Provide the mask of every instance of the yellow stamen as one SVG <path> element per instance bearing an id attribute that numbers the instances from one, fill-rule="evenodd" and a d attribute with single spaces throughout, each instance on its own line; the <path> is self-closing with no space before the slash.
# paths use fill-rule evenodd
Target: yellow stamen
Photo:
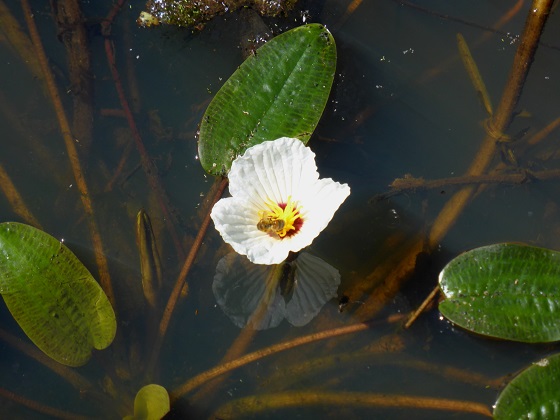
<path id="1" fill-rule="evenodd" d="M 300 210 L 297 203 L 292 202 L 290 195 L 284 209 L 277 203 L 270 200 L 266 203 L 269 210 L 260 211 L 259 214 L 260 220 L 256 227 L 260 230 L 269 233 L 273 233 L 277 235 L 281 238 L 285 237 L 290 230 L 296 230 L 296 221 L 301 218 Z"/>

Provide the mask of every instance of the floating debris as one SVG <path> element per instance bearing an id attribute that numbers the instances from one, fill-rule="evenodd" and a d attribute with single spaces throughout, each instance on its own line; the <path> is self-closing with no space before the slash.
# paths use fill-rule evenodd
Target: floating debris
<path id="1" fill-rule="evenodd" d="M 221 1 L 215 0 L 149 0 L 146 5 L 146 11 L 142 12 L 137 20 L 138 25 L 145 27 L 157 26 L 161 23 L 163 24 L 202 29 L 205 23 L 217 15 L 221 15 L 227 12 L 231 12 L 243 7 L 248 7 L 253 9 L 263 16 L 275 17 L 281 15 L 286 15 L 294 6 L 297 0 L 225 0 Z"/>

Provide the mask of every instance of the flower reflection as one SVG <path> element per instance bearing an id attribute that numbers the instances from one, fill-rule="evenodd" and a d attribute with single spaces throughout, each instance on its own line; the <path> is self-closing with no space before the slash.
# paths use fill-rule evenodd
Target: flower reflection
<path id="1" fill-rule="evenodd" d="M 336 211 L 350 193 L 349 185 L 336 182 L 329 178 L 320 179 L 315 163 L 315 154 L 298 139 L 284 137 L 273 141 L 267 141 L 247 149 L 245 153 L 233 161 L 229 175 L 229 190 L 232 196 L 220 200 L 214 207 L 211 213 L 215 226 L 225 241 L 231 245 L 235 251 L 248 257 L 250 261 L 256 264 L 277 264 L 286 259 L 290 251 L 296 252 L 311 244 L 314 239 L 328 224 Z"/>
<path id="2" fill-rule="evenodd" d="M 217 266 L 212 287 L 217 302 L 223 311 L 235 325 L 241 328 L 249 325 L 253 328 L 259 330 L 275 327 L 285 318 L 293 326 L 303 326 L 312 320 L 319 312 L 326 302 L 335 297 L 340 283 L 340 274 L 336 269 L 322 260 L 303 251 L 292 261 L 276 265 L 254 265 L 244 257 L 232 252 L 222 258 Z"/>

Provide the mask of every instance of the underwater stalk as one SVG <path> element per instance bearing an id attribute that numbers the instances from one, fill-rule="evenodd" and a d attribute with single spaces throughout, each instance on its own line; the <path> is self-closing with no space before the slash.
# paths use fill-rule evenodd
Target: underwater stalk
<path id="1" fill-rule="evenodd" d="M 156 365 L 164 338 L 168 328 L 171 317 L 184 285 L 187 276 L 193 264 L 202 243 L 210 222 L 210 212 L 208 212 L 202 222 L 193 244 L 186 258 L 182 268 L 171 293 L 161 319 L 155 342 L 152 349 L 152 353 L 147 368 L 148 375 L 153 375 L 153 371 Z M 219 200 L 224 190 L 228 183 L 227 178 L 223 178 L 215 181 L 219 183 L 219 187 L 215 192 L 215 194 L 212 200 L 212 205 Z"/>
<path id="2" fill-rule="evenodd" d="M 484 174 L 495 154 L 497 142 L 504 138 L 504 134 L 511 120 L 539 42 L 540 36 L 553 2 L 552 0 L 534 0 L 530 10 L 520 42 L 514 60 L 508 81 L 500 102 L 492 118 L 488 120 L 486 136 L 466 175 L 471 176 L 478 176 Z M 426 248 L 430 250 L 435 249 L 454 224 L 459 216 L 470 200 L 476 190 L 476 186 L 467 186 L 454 194 L 441 210 L 434 222 L 428 236 L 428 242 L 425 248 L 423 239 L 416 240 L 409 246 L 407 254 L 402 258 L 402 262 L 379 278 L 384 279 L 383 284 L 375 289 L 364 305 L 356 311 L 356 315 L 363 320 L 371 319 L 400 289 L 402 284 L 414 270 L 417 256 Z M 377 270 L 367 276 L 368 279 L 376 276 Z"/>
<path id="3" fill-rule="evenodd" d="M 31 212 L 25 203 L 21 195 L 13 183 L 11 179 L 1 164 L 0 165 L 0 188 L 3 192 L 15 213 L 19 215 L 25 222 L 39 229 L 42 229 L 39 222 Z"/>
<path id="4" fill-rule="evenodd" d="M 86 214 L 95 256 L 96 263 L 99 271 L 100 283 L 110 302 L 115 308 L 115 299 L 108 268 L 108 264 L 106 259 L 100 234 L 95 219 L 93 207 L 85 178 L 83 174 L 73 135 L 68 120 L 64 111 L 63 105 L 46 57 L 38 31 L 34 21 L 33 13 L 27 0 L 22 0 L 22 6 L 33 44 L 35 48 L 36 54 L 42 69 L 48 90 L 60 127 L 77 186 L 79 190 L 82 203 Z"/>
<path id="5" fill-rule="evenodd" d="M 202 373 L 188 380 L 176 389 L 170 394 L 172 401 L 177 399 L 208 381 L 233 370 L 273 354 L 317 341 L 366 330 L 371 327 L 369 323 L 358 323 L 347 326 L 299 337 L 294 340 L 277 344 L 249 353 L 244 356 L 217 366 Z"/>
<path id="6" fill-rule="evenodd" d="M 295 407 L 315 406 L 360 407 L 374 407 L 395 408 L 402 410 L 407 408 L 412 409 L 437 410 L 457 412 L 464 412 L 480 414 L 487 417 L 493 417 L 486 405 L 479 403 L 467 401 L 400 395 L 394 395 L 356 392 L 329 392 L 297 391 L 246 397 L 235 400 L 223 405 L 213 414 L 212 418 L 221 418 L 225 419 L 234 418 L 270 411 Z"/>
<path id="7" fill-rule="evenodd" d="M 220 364 L 226 363 L 239 357 L 243 354 L 250 344 L 254 337 L 257 331 L 252 325 L 259 325 L 263 317 L 267 314 L 267 310 L 270 304 L 270 297 L 275 289 L 283 274 L 283 264 L 278 264 L 271 272 L 266 282 L 268 289 L 260 303 L 251 318 L 252 322 L 248 322 L 234 341 L 221 361 Z M 206 385 L 190 398 L 191 403 L 204 398 L 215 393 L 216 390 L 219 386 L 227 377 L 223 375 L 221 377 Z"/>
<path id="8" fill-rule="evenodd" d="M 553 0 L 533 0 L 525 26 L 514 60 L 511 72 L 500 102 L 493 116 L 488 122 L 487 135 L 466 174 L 474 176 L 484 174 L 495 154 L 496 144 L 503 136 L 511 121 L 537 48 L 540 37 L 552 5 Z M 431 249 L 435 248 L 453 225 L 475 191 L 474 187 L 470 186 L 458 191 L 445 205 L 434 222 L 429 235 L 429 245 Z"/>

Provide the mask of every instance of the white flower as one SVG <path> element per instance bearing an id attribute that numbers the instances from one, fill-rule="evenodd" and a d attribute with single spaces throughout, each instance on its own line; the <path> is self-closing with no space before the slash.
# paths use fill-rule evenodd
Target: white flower
<path id="1" fill-rule="evenodd" d="M 250 261 L 257 264 L 277 264 L 286 259 L 290 251 L 296 252 L 311 244 L 314 239 L 327 225 L 338 208 L 350 193 L 349 185 L 336 182 L 329 178 L 319 179 L 315 161 L 315 154 L 299 140 L 284 137 L 273 141 L 267 141 L 247 149 L 245 153 L 233 161 L 229 175 L 229 189 L 231 197 L 219 200 L 212 210 L 211 216 L 216 228 L 226 242 L 230 244 L 237 253 L 247 256 Z"/>

